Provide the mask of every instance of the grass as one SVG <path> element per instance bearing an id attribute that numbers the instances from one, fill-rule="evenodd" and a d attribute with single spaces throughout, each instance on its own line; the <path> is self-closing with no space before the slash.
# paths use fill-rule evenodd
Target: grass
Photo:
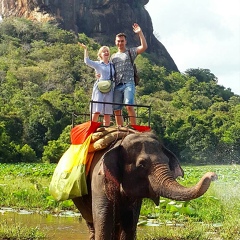
<path id="1" fill-rule="evenodd" d="M 55 201 L 53 197 L 49 193 L 48 187 L 51 180 L 52 175 L 56 165 L 52 164 L 0 164 L 0 206 L 10 206 L 16 208 L 37 209 L 54 211 L 58 210 L 73 209 L 74 205 L 71 200 L 60 202 Z"/>
<path id="2" fill-rule="evenodd" d="M 46 235 L 39 230 L 38 227 L 34 228 L 25 227 L 25 226 L 16 223 L 10 226 L 8 222 L 7 221 L 3 221 L 1 222 L 0 223 L 0 239 L 9 240 L 29 240 L 34 239 L 38 240 L 42 239 L 46 239 Z"/>
<path id="3" fill-rule="evenodd" d="M 203 174 L 209 171 L 215 171 L 218 175 L 218 180 L 212 183 L 208 191 L 200 198 L 187 202 L 178 202 L 163 198 L 161 198 L 160 205 L 157 208 L 151 200 L 145 198 L 141 211 L 141 216 L 138 228 L 138 240 L 150 239 L 155 240 L 171 240 L 169 239 L 182 240 L 194 239 L 203 240 L 213 239 L 230 240 L 240 240 L 240 190 L 239 186 L 240 180 L 240 167 L 236 165 L 221 166 L 217 166 L 203 166 L 199 167 L 191 166 L 183 166 L 185 177 L 178 180 L 185 186 L 191 186 L 196 184 Z M 71 200 L 60 202 L 55 201 L 49 194 L 48 188 L 52 174 L 56 165 L 52 164 L 0 164 L 0 206 L 9 207 L 20 209 L 35 209 L 39 211 L 49 210 L 51 212 L 58 212 L 62 210 L 76 210 Z M 44 239 L 44 234 L 40 232 L 38 228 L 32 228 L 24 229 L 24 226 L 16 224 L 10 225 L 5 222 L 0 222 L 0 239 Z"/>

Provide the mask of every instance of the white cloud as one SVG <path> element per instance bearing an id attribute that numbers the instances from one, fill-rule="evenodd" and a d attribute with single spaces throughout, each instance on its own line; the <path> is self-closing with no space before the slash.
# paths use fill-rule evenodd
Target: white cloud
<path id="1" fill-rule="evenodd" d="M 219 0 L 180 0 L 176 1 L 172 0 L 150 0 L 146 7 L 152 19 L 154 31 L 156 36 L 166 48 L 174 60 L 181 72 L 189 68 L 204 68 L 209 69 L 218 79 L 219 84 L 231 89 L 235 93 L 240 95 L 240 13 L 239 15 L 240 4 L 240 0 L 231 0 L 227 1 Z"/>

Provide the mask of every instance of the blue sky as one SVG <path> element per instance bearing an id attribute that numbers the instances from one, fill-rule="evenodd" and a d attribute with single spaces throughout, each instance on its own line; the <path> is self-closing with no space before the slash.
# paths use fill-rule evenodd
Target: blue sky
<path id="1" fill-rule="evenodd" d="M 240 4 L 239 0 L 186 0 L 149 0 L 149 3 L 145 6 L 151 17 L 153 22 L 154 34 L 165 47 L 174 60 L 180 71 L 183 72 L 189 68 L 200 68 L 209 69 L 218 79 L 218 84 L 230 89 L 236 94 L 240 95 L 240 13 L 239 15 Z"/>

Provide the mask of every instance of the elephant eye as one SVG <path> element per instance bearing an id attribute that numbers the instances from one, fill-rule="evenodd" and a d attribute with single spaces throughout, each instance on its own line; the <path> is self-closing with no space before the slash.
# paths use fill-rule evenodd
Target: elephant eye
<path id="1" fill-rule="evenodd" d="M 142 168 L 146 168 L 147 166 L 147 161 L 143 159 L 142 159 L 138 161 L 137 167 Z"/>

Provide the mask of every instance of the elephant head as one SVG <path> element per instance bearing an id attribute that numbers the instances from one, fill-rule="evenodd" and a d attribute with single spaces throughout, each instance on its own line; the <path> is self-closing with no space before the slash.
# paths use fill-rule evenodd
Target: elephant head
<path id="1" fill-rule="evenodd" d="M 130 134 L 124 138 L 121 142 L 107 152 L 105 154 L 102 159 L 102 172 L 105 177 L 105 192 L 109 200 L 116 199 L 117 196 L 122 195 L 126 196 L 131 199 L 148 198 L 152 199 L 158 206 L 160 196 L 179 201 L 190 200 L 196 198 L 204 194 L 207 190 L 211 182 L 217 178 L 216 174 L 212 172 L 207 172 L 196 185 L 192 187 L 184 187 L 175 180 L 179 176 L 183 176 L 183 171 L 176 156 L 169 150 L 162 145 L 154 133 L 150 132 L 138 133 Z"/>

